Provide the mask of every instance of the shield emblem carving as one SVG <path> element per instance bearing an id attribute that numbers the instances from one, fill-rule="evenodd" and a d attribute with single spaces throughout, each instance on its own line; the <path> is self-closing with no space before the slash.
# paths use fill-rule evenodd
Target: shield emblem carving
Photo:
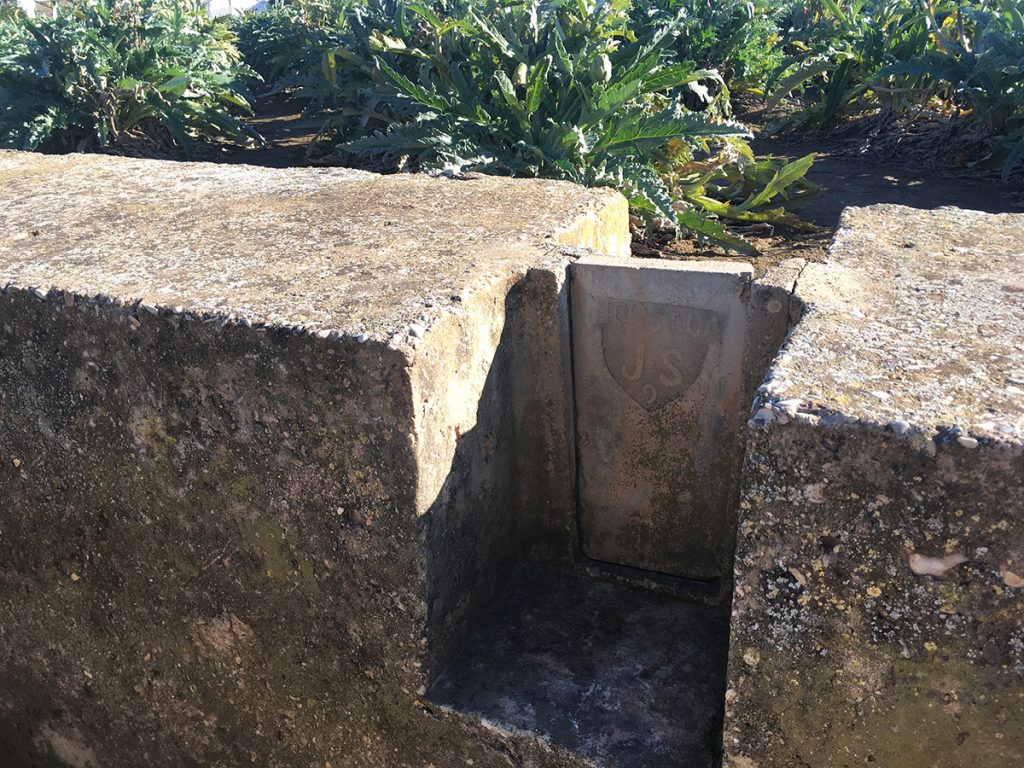
<path id="1" fill-rule="evenodd" d="M 723 320 L 719 314 L 709 310 L 663 304 L 607 300 L 600 323 L 601 344 L 605 363 L 614 380 L 634 401 L 649 411 L 655 411 L 676 400 L 688 392 L 700 376 L 710 349 L 720 349 Z"/>

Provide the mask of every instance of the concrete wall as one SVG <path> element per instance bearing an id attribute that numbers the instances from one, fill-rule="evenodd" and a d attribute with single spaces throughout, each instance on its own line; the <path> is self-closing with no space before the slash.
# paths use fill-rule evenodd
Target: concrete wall
<path id="1" fill-rule="evenodd" d="M 50 0 L 17 0 L 17 4 L 24 12 L 30 16 L 41 16 L 50 17 L 54 15 L 55 11 L 55 3 Z"/>
<path id="2" fill-rule="evenodd" d="M 0 295 L 0 680 L 0 750 L 5 766 L 196 766 L 258 764 L 272 766 L 508 765 L 508 754 L 538 766 L 579 766 L 581 761 L 528 736 L 501 734 L 423 701 L 426 688 L 479 619 L 513 561 L 534 554 L 571 556 L 571 453 L 566 436 L 567 363 L 563 285 L 569 244 L 619 246 L 627 240 L 624 199 L 560 184 L 489 180 L 453 182 L 330 171 L 283 172 L 90 157 L 47 158 L 0 152 L 0 281 L 12 283 Z M 244 221 L 186 215 L 175 189 L 185 182 L 197 211 L 240 182 L 249 190 Z M 21 201 L 30 197 L 50 211 L 48 194 L 61 195 L 60 218 L 41 220 Z M 120 203 L 92 194 L 98 183 L 130 196 Z M 310 231 L 293 216 L 297 208 L 318 225 Z M 560 544 L 536 525 L 563 531 Z M 62 177 L 60 193 L 49 191 L 54 172 Z M 608 220 L 601 226 L 580 226 L 587 217 Z M 115 243 L 138 249 L 126 259 Z"/>
<path id="3" fill-rule="evenodd" d="M 725 737 L 728 768 L 830 768 L 868 764 L 897 768 L 997 768 L 1024 763 L 1024 458 L 1024 388 L 1023 309 L 1019 255 L 1024 238 L 1024 216 L 995 216 L 959 210 L 917 211 L 892 205 L 847 210 L 826 264 L 807 264 L 795 274 L 796 295 L 805 312 L 759 390 L 749 426 L 737 545 Z"/>
<path id="4" fill-rule="evenodd" d="M 161 765 L 169 753 L 205 766 L 255 753 L 281 765 L 308 752 L 302 734 L 371 689 L 414 690 L 424 682 L 418 663 L 424 615 L 416 519 L 390 510 L 411 510 L 415 492 L 415 455 L 408 427 L 412 414 L 411 390 L 403 356 L 377 345 L 337 344 L 237 329 L 221 332 L 199 320 L 150 319 L 135 330 L 119 307 L 40 300 L 25 291 L 11 291 L 0 302 L 3 451 L 0 490 L 5 501 L 0 572 L 3 634 L 0 742 L 15 767 L 51 752 L 69 765 L 89 765 L 66 755 L 94 755 L 97 764 Z"/>
<path id="5" fill-rule="evenodd" d="M 265 9 L 268 5 L 267 0 L 207 0 L 204 4 L 211 16 L 222 16 L 260 10 Z"/>
<path id="6" fill-rule="evenodd" d="M 558 183 L 485 178 L 452 181 L 318 169 L 275 170 L 83 156 L 59 157 L 0 152 L 0 421 L 0 761 L 5 767 L 268 766 L 509 766 L 582 768 L 586 761 L 530 734 L 504 732 L 430 702 L 425 693 L 489 610 L 517 563 L 530 559 L 570 566 L 576 579 L 621 580 L 677 600 L 686 589 L 636 568 L 603 569 L 585 557 L 579 539 L 568 265 L 588 248 L 620 256 L 628 252 L 627 207 L 620 195 Z M 727 524 L 715 544 L 725 560 L 736 549 L 724 750 L 728 768 L 829 768 L 854 764 L 996 768 L 1021 763 L 1024 581 L 1024 359 L 1019 265 L 1024 218 L 884 207 L 848 213 L 827 265 L 788 262 L 751 283 L 741 267 L 731 297 L 744 311 L 743 373 L 728 395 L 756 398 L 747 427 L 737 541 Z M 729 598 L 728 572 L 703 599 Z M 709 437 L 739 450 L 723 425 Z M 681 433 L 654 433 L 668 452 Z M 693 527 L 667 525 L 665 535 L 690 535 Z"/>
<path id="7" fill-rule="evenodd" d="M 567 419 L 570 409 L 568 358 L 564 358 L 559 324 L 563 303 L 556 271 L 537 269 L 466 299 L 466 316 L 452 317 L 429 334 L 421 350 L 414 380 L 419 423 L 417 448 L 424 469 L 419 508 L 427 522 L 428 601 L 432 675 L 442 670 L 451 660 L 469 629 L 477 624 L 508 577 L 511 567 L 525 557 L 571 561 L 574 555 L 573 457 Z M 454 446 L 450 462 L 437 460 Z"/>

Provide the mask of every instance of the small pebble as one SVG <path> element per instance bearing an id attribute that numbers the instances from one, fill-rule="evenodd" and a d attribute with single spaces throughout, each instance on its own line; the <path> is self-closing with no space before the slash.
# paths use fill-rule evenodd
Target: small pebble
<path id="1" fill-rule="evenodd" d="M 743 661 L 751 668 L 757 668 L 761 660 L 760 652 L 756 648 L 748 647 L 743 654 Z"/>
<path id="2" fill-rule="evenodd" d="M 801 399 L 784 399 L 786 400 L 781 400 L 775 403 L 776 408 L 782 409 L 789 417 L 795 416 L 802 404 Z"/>
<path id="3" fill-rule="evenodd" d="M 926 575 L 941 578 L 951 569 L 968 561 L 967 557 L 959 553 L 954 553 L 940 558 L 927 556 L 912 552 L 908 557 L 908 563 L 911 571 L 917 575 Z"/>
<path id="4" fill-rule="evenodd" d="M 890 423 L 890 428 L 895 434 L 900 435 L 906 434 L 910 429 L 911 426 L 908 422 L 901 420 Z"/>
<path id="5" fill-rule="evenodd" d="M 409 335 L 416 338 L 422 338 L 425 333 L 426 328 L 425 330 L 424 326 L 417 324 L 412 324 L 409 329 Z"/>
<path id="6" fill-rule="evenodd" d="M 1018 589 L 1024 588 L 1024 578 L 1005 568 L 1001 568 L 1000 575 L 1007 587 Z"/>
<path id="7" fill-rule="evenodd" d="M 972 437 L 966 436 L 959 436 L 957 439 L 958 443 L 965 448 L 972 450 L 978 448 L 978 440 Z"/>

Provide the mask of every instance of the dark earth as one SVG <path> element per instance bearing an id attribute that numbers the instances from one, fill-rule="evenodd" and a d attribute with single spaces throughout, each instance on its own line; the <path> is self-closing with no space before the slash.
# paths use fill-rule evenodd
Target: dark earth
<path id="1" fill-rule="evenodd" d="M 533 732 L 557 746 L 609 768 L 664 768 L 668 766 L 711 766 L 720 759 L 721 710 L 713 704 L 724 699 L 729 606 L 704 606 L 665 595 L 540 566 L 524 566 L 507 586 L 503 597 L 429 693 L 430 701 L 479 717 L 503 729 Z"/>

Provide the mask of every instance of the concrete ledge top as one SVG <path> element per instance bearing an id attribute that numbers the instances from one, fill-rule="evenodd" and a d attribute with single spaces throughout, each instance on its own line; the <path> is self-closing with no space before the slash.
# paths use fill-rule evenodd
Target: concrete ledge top
<path id="1" fill-rule="evenodd" d="M 93 155 L 50 156 L 0 151 L 0 285 L 105 296 L 148 305 L 327 333 L 334 331 L 384 340 L 402 336 L 418 324 L 427 325 L 476 286 L 551 262 L 563 246 L 581 246 L 617 254 L 629 251 L 626 200 L 611 190 L 589 190 L 560 182 L 475 177 L 463 180 L 433 179 L 417 175 L 384 176 L 343 169 L 280 169 L 142 160 Z"/>
<path id="2" fill-rule="evenodd" d="M 775 364 L 755 406 L 755 424 L 807 420 L 828 423 L 863 422 L 887 428 L 898 434 L 943 435 L 971 449 L 982 441 L 1024 443 L 1024 215 L 983 213 L 950 208 L 927 211 L 892 205 L 846 209 L 826 263 L 805 265 L 797 280 L 796 292 L 807 310 Z"/>

